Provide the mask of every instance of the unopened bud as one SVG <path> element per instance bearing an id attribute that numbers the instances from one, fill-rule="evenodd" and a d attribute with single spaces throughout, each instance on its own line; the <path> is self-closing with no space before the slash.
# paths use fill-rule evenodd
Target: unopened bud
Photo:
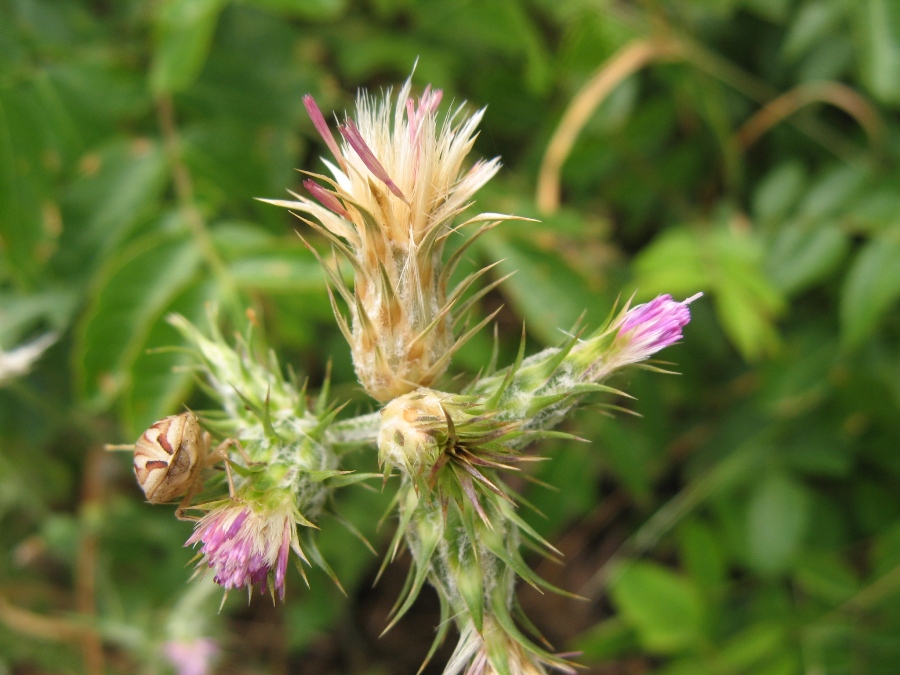
<path id="1" fill-rule="evenodd" d="M 391 401 L 382 411 L 382 421 L 378 437 L 379 459 L 380 464 L 388 462 L 404 469 L 411 475 L 415 475 L 435 464 L 441 452 L 442 442 L 446 442 L 448 434 L 448 425 L 442 400 L 445 396 L 429 390 L 418 390 Z"/>

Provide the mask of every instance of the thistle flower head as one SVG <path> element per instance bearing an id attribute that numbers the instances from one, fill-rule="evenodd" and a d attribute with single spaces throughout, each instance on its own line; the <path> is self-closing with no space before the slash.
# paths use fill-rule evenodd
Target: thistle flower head
<path id="1" fill-rule="evenodd" d="M 303 519 L 292 505 L 288 494 L 281 503 L 271 508 L 265 508 L 259 504 L 229 502 L 212 510 L 201 519 L 185 546 L 201 544 L 200 551 L 202 558 L 197 568 L 209 567 L 214 571 L 214 581 L 227 590 L 246 587 L 250 592 L 255 585 L 263 591 L 269 586 L 283 601 L 285 590 L 285 579 L 288 560 L 292 549 L 303 561 L 307 560 L 299 544 L 296 527 Z"/>
<path id="2" fill-rule="evenodd" d="M 294 194 L 295 201 L 265 200 L 312 216 L 317 222 L 305 221 L 325 236 L 352 265 L 355 276 L 352 292 L 329 266 L 325 266 L 332 285 L 347 303 L 350 314 L 350 324 L 334 305 L 339 325 L 350 344 L 356 372 L 366 391 L 377 400 L 386 401 L 433 382 L 445 371 L 453 352 L 470 334 L 455 339 L 452 311 L 465 291 L 482 273 L 472 274 L 448 294 L 447 285 L 457 257 L 444 266 L 442 255 L 447 237 L 469 223 L 484 222 L 477 235 L 509 216 L 483 213 L 454 228 L 453 219 L 469 206 L 471 196 L 499 170 L 499 160 L 479 161 L 466 170 L 463 162 L 472 148 L 483 109 L 467 117 L 460 106 L 441 121 L 437 112 L 443 93 L 428 86 L 418 99 L 411 97 L 411 81 L 406 82 L 395 99 L 389 90 L 379 101 L 362 92 L 357 100 L 355 117 L 349 116 L 337 127 L 343 142 L 339 145 L 311 95 L 303 99 L 314 125 L 335 158 L 334 163 L 326 161 L 331 177 L 315 174 L 303 184 L 313 199 Z M 467 307 L 456 307 L 463 315 Z"/>
<path id="3" fill-rule="evenodd" d="M 621 351 L 617 359 L 619 366 L 644 360 L 660 350 L 681 340 L 683 327 L 690 322 L 690 313 L 688 305 L 703 294 L 699 293 L 681 302 L 676 301 L 668 294 L 660 295 L 650 302 L 632 307 L 619 316 L 611 328 L 616 330 L 616 342 Z"/>

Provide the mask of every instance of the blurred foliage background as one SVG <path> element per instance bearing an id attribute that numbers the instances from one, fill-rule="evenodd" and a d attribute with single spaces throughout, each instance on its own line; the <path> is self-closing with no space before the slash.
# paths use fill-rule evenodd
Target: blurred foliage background
<path id="1" fill-rule="evenodd" d="M 331 358 L 336 400 L 350 400 L 350 413 L 373 409 L 356 386 L 345 344 L 333 324 L 321 272 L 294 232 L 299 223 L 284 211 L 253 200 L 301 189 L 297 168 L 320 171 L 324 149 L 303 109 L 301 95 L 312 92 L 323 111 L 350 109 L 356 88 L 401 84 L 418 60 L 413 81 L 445 89 L 445 99 L 489 108 L 474 152 L 503 158 L 505 168 L 480 196 L 478 209 L 539 217 L 540 223 L 507 223 L 479 241 L 472 265 L 503 259 L 495 273 L 519 272 L 483 301 L 485 312 L 505 304 L 497 325 L 510 362 L 524 321 L 532 350 L 557 342 L 583 311 L 596 326 L 619 296 L 703 293 L 681 346 L 666 350 L 681 376 L 639 372 L 616 384 L 639 398 L 629 405 L 642 418 L 582 413 L 569 427 L 591 444 L 544 444 L 538 478 L 558 489 L 529 486 L 526 497 L 545 515 L 527 517 L 566 554 L 564 566 L 534 557 L 533 563 L 551 582 L 587 597 L 585 601 L 520 592 L 527 612 L 559 651 L 580 651 L 589 672 L 682 675 L 897 673 L 900 645 L 900 8 L 893 0 L 194 0 L 0 0 L 0 347 L 7 351 L 50 330 L 59 337 L 29 373 L 0 385 L 0 673 L 168 673 L 162 645 L 173 638 L 212 637 L 221 647 L 216 673 L 415 673 L 431 641 L 438 607 L 427 595 L 395 629 L 379 639 L 408 562 L 396 562 L 373 590 L 377 558 L 337 523 L 323 522 L 320 543 L 350 597 L 313 572 L 309 590 L 295 573 L 284 605 L 232 595 L 225 600 L 209 582 L 189 582 L 188 524 L 175 521 L 171 508 L 144 505 L 126 457 L 104 454 L 103 443 L 131 441 L 156 418 L 203 404 L 176 352 L 155 350 L 181 342 L 162 317 L 173 310 L 200 321 L 210 300 L 235 317 L 249 307 L 282 358 L 317 387 Z M 341 493 L 340 509 L 378 548 L 392 524 L 377 525 L 389 494 L 354 487 Z M 457 357 L 455 371 L 476 373 L 491 351 L 488 330 Z M 352 461 L 372 471 L 375 453 L 359 452 Z"/>

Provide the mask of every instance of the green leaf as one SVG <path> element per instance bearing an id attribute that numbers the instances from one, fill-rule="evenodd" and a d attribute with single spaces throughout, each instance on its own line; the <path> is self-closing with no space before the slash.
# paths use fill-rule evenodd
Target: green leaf
<path id="1" fill-rule="evenodd" d="M 588 289 L 588 282 L 553 250 L 519 238 L 507 239 L 493 232 L 482 238 L 480 244 L 491 259 L 503 261 L 497 266 L 497 275 L 516 273 L 501 286 L 501 291 L 510 297 L 517 310 L 525 317 L 528 333 L 536 336 L 546 344 L 556 344 L 561 336 L 560 329 L 569 329 L 583 313 L 588 312 L 586 323 L 596 325 L 604 318 L 606 310 L 598 300 L 597 294 Z"/>
<path id="2" fill-rule="evenodd" d="M 798 216 L 811 221 L 818 221 L 837 214 L 848 206 L 853 198 L 857 196 L 870 177 L 869 169 L 863 165 L 857 164 L 839 164 L 826 170 L 817 179 L 806 194 L 798 208 Z"/>
<path id="3" fill-rule="evenodd" d="M 634 263 L 635 283 L 641 298 L 649 298 L 664 292 L 676 295 L 692 294 L 701 289 L 709 288 L 711 282 L 703 252 L 702 240 L 694 231 L 681 227 L 668 230 L 658 237 L 637 256 Z"/>
<path id="4" fill-rule="evenodd" d="M 810 326 L 806 330 L 792 334 L 786 347 L 766 369 L 757 403 L 775 417 L 792 418 L 817 405 L 830 392 L 829 375 L 839 358 L 837 341 L 826 328 L 818 326 Z M 803 425 L 796 425 L 782 443 L 785 448 L 792 445 L 810 443 L 810 434 L 819 437 L 818 427 L 809 428 Z M 833 434 L 830 425 L 823 425 L 824 434 Z M 843 442 L 836 434 L 833 439 L 837 443 Z M 815 447 L 821 443 L 811 443 Z"/>
<path id="5" fill-rule="evenodd" d="M 288 244 L 282 246 L 280 250 L 249 252 L 246 256 L 231 261 L 228 266 L 230 275 L 238 286 L 252 290 L 260 290 L 270 292 L 325 292 L 326 284 L 324 274 L 319 264 L 307 249 Z"/>
<path id="6" fill-rule="evenodd" d="M 871 236 L 890 228 L 897 220 L 897 215 L 900 211 L 900 196 L 891 179 L 880 183 L 873 183 L 872 188 L 858 194 L 850 206 L 852 217 L 850 223 L 852 227 L 852 233 L 858 235 Z"/>
<path id="7" fill-rule="evenodd" d="M 582 658 L 586 661 L 594 663 L 603 663 L 628 652 L 638 651 L 638 646 L 635 631 L 620 617 L 614 617 L 598 624 L 577 638 L 575 642 L 575 649 L 583 654 Z"/>
<path id="8" fill-rule="evenodd" d="M 610 589 L 612 599 L 624 618 L 637 630 L 641 642 L 650 651 L 663 654 L 677 653 L 699 644 L 704 637 L 704 607 L 700 594 L 690 582 L 670 570 L 656 564 L 647 562 L 626 563 L 614 577 Z"/>
<path id="9" fill-rule="evenodd" d="M 8 256 L 13 272 L 22 280 L 33 280 L 43 263 L 37 251 L 58 234 L 59 222 L 51 226 L 42 210 L 42 202 L 46 206 L 53 197 L 49 189 L 47 172 L 40 155 L 48 151 L 45 145 L 46 125 L 36 96 L 25 87 L 11 88 L 0 82 L 0 247 L 3 257 Z"/>
<path id="10" fill-rule="evenodd" d="M 819 41 L 831 33 L 840 19 L 843 11 L 843 3 L 838 0 L 814 0 L 805 3 L 797 14 L 790 28 L 784 43 L 782 51 L 785 59 L 789 61 L 795 60 L 807 52 Z"/>
<path id="11" fill-rule="evenodd" d="M 709 665 L 701 658 L 694 656 L 676 660 L 655 671 L 653 675 L 716 675 Z"/>
<path id="12" fill-rule="evenodd" d="M 524 81 L 530 91 L 545 91 L 550 82 L 552 72 L 542 32 L 536 18 L 524 9 L 524 5 L 516 0 L 496 0 L 486 3 L 470 4 L 464 0 L 444 0 L 439 10 L 422 12 L 419 19 L 426 34 L 439 36 L 443 41 L 457 40 L 463 34 L 476 51 L 489 51 L 514 60 L 510 62 L 524 65 Z M 507 77 L 513 74 L 507 71 Z"/>
<path id="13" fill-rule="evenodd" d="M 745 357 L 752 360 L 775 351 L 778 345 L 778 335 L 774 325 L 774 318 L 783 311 L 784 303 L 780 293 L 774 288 L 762 270 L 762 251 L 757 238 L 751 233 L 721 228 L 716 230 L 709 236 L 706 252 L 710 265 L 717 312 L 726 332 Z"/>
<path id="14" fill-rule="evenodd" d="M 726 667 L 726 672 L 756 672 L 752 669 L 761 662 L 771 658 L 780 649 L 785 647 L 786 628 L 780 624 L 759 623 L 751 626 L 730 639 L 722 648 L 718 655 L 717 661 Z"/>
<path id="15" fill-rule="evenodd" d="M 793 560 L 800 548 L 805 534 L 810 514 L 810 499 L 805 487 L 781 472 L 769 474 L 756 488 L 751 498 L 747 515 L 748 559 L 752 567 L 762 575 L 772 575 L 784 571 Z"/>
<path id="16" fill-rule="evenodd" d="M 865 82 L 874 95 L 885 102 L 900 103 L 900 79 L 897 74 L 900 70 L 900 5 L 894 0 L 867 0 L 858 6 L 861 13 L 863 60 L 862 76 Z"/>
<path id="17" fill-rule="evenodd" d="M 784 308 L 782 296 L 765 275 L 762 268 L 763 251 L 757 234 L 724 221 L 720 226 L 713 228 L 676 228 L 664 233 L 635 259 L 635 282 L 640 300 L 662 293 L 671 293 L 677 297 L 690 295 L 700 290 L 711 292 L 721 324 L 731 340 L 746 358 L 752 360 L 775 351 L 778 345 L 778 336 L 773 320 Z"/>
<path id="18" fill-rule="evenodd" d="M 263 291 L 271 293 L 312 293 L 324 296 L 326 287 L 325 274 L 315 257 L 296 235 L 274 236 L 257 225 L 235 221 L 217 224 L 211 231 L 215 248 L 223 257 L 228 269 L 229 275 L 240 288 L 253 291 Z M 349 274 L 344 276 L 349 283 L 351 278 Z"/>
<path id="19" fill-rule="evenodd" d="M 770 322 L 757 309 L 752 297 L 748 296 L 741 285 L 725 279 L 718 284 L 715 299 L 717 313 L 724 329 L 729 337 L 745 358 L 752 360 L 759 359 L 763 354 L 773 352 L 778 344 L 778 336 Z"/>
<path id="20" fill-rule="evenodd" d="M 801 162 L 794 160 L 779 165 L 768 173 L 760 182 L 753 196 L 753 205 L 752 212 L 755 220 L 764 223 L 778 223 L 786 218 L 798 200 L 807 180 L 806 170 Z"/>
<path id="21" fill-rule="evenodd" d="M 166 0 L 160 5 L 156 19 L 156 44 L 149 79 L 152 91 L 157 95 L 174 93 L 186 89 L 196 78 L 204 66 L 212 41 L 219 14 L 225 4 L 225 0 Z"/>
<path id="22" fill-rule="evenodd" d="M 80 270 L 84 267 L 86 260 L 100 260 L 132 231 L 138 222 L 149 212 L 158 213 L 160 197 L 167 183 L 168 169 L 164 152 L 159 144 L 141 141 L 131 143 L 116 142 L 83 158 L 84 174 L 70 186 L 64 201 L 64 216 L 81 224 L 62 252 L 68 263 Z"/>
<path id="23" fill-rule="evenodd" d="M 726 579 L 726 563 L 721 545 L 718 541 L 712 529 L 704 523 L 696 519 L 692 519 L 685 522 L 679 529 L 678 534 L 679 552 L 683 565 L 687 569 L 696 585 L 707 594 L 714 593 L 722 587 Z"/>
<path id="24" fill-rule="evenodd" d="M 837 606 L 843 604 L 859 590 L 860 584 L 852 567 L 836 553 L 826 552 L 817 553 L 809 552 L 800 559 L 794 571 L 794 577 L 799 587 L 810 596 L 822 600 L 830 605 Z"/>
<path id="25" fill-rule="evenodd" d="M 871 553 L 872 580 L 876 580 L 887 574 L 892 574 L 897 566 L 900 565 L 900 520 L 873 539 Z"/>
<path id="26" fill-rule="evenodd" d="M 840 306 L 840 317 L 842 338 L 848 346 L 858 346 L 875 331 L 881 319 L 900 297 L 900 229 L 893 228 L 865 244 L 852 263 L 841 291 Z"/>
<path id="27" fill-rule="evenodd" d="M 315 20 L 330 20 L 337 19 L 347 11 L 347 0 L 242 0 L 243 4 L 289 16 L 294 16 L 299 18 Z"/>
<path id="28" fill-rule="evenodd" d="M 8 348 L 23 341 L 38 322 L 43 321 L 51 328 L 60 333 L 65 332 L 72 315 L 81 301 L 73 288 L 63 288 L 61 284 L 39 293 L 31 293 L 23 295 L 13 292 L 0 292 L 0 348 Z"/>
<path id="29" fill-rule="evenodd" d="M 187 340 L 169 322 L 155 320 L 141 350 L 133 361 L 128 379 L 129 384 L 122 400 L 122 418 L 129 437 L 136 437 L 154 421 L 177 412 L 191 386 L 193 376 L 191 372 L 177 369 L 193 362 L 193 358 L 179 347 L 187 347 Z M 207 304 L 215 301 L 217 286 L 213 281 L 189 286 L 158 314 L 163 317 L 175 312 L 184 316 L 196 325 L 204 318 Z"/>
<path id="30" fill-rule="evenodd" d="M 102 272 L 96 283 L 92 302 L 78 328 L 74 356 L 80 396 L 94 407 L 105 407 L 127 385 L 131 368 L 145 346 L 154 324 L 173 300 L 190 282 L 198 268 L 200 256 L 192 242 L 181 236 L 162 237 L 156 233 L 143 238 L 111 260 Z"/>
<path id="31" fill-rule="evenodd" d="M 754 670 L 754 675 L 801 675 L 808 671 L 801 662 L 797 654 L 794 650 L 787 650 L 772 657 L 765 663 Z"/>
<path id="32" fill-rule="evenodd" d="M 780 229 L 768 252 L 766 267 L 769 279 L 783 293 L 790 295 L 805 289 L 824 279 L 838 267 L 846 255 L 849 248 L 848 238 L 836 224 L 827 224 L 814 227 L 798 222 L 793 222 Z"/>

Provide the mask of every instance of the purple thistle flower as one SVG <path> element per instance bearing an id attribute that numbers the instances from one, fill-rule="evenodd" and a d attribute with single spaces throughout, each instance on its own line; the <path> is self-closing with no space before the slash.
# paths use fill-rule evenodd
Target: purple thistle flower
<path id="1" fill-rule="evenodd" d="M 619 358 L 623 363 L 634 363 L 645 359 L 664 348 L 678 342 L 682 336 L 682 328 L 691 320 L 688 305 L 703 294 L 699 293 L 681 302 L 675 301 L 671 295 L 664 294 L 647 303 L 636 306 L 626 311 L 619 319 L 616 339 L 622 346 L 622 354 Z"/>
<path id="2" fill-rule="evenodd" d="M 211 638 L 198 638 L 190 640 L 169 640 L 163 646 L 163 654 L 178 675 L 206 675 L 210 672 L 213 660 L 218 656 L 220 649 L 216 641 Z"/>
<path id="3" fill-rule="evenodd" d="M 184 546 L 189 546 L 201 543 L 200 553 L 204 556 L 199 565 L 214 569 L 214 581 L 227 590 L 257 586 L 264 591 L 270 580 L 270 573 L 274 573 L 273 591 L 277 590 L 280 598 L 284 600 L 286 568 L 291 547 L 305 561 L 305 557 L 296 540 L 296 530 L 297 518 L 288 504 L 282 507 L 267 511 L 258 512 L 246 505 L 229 505 L 209 512 L 197 525 L 194 532 Z"/>

